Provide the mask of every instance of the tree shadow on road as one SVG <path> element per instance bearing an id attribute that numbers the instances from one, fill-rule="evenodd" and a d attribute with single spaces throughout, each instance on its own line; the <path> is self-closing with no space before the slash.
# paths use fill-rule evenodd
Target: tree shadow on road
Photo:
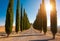
<path id="1" fill-rule="evenodd" d="M 31 41 L 46 41 L 53 40 L 53 38 L 49 38 L 51 39 L 47 39 L 37 40 L 28 40 Z"/>
<path id="2" fill-rule="evenodd" d="M 43 36 L 45 34 L 32 34 L 34 35 L 30 34 L 22 34 L 24 35 L 19 35 L 13 36 L 15 35 L 7 37 L 6 35 L 1 35 L 0 39 L 1 38 L 7 38 L 18 37 L 23 37 L 34 36 Z"/>

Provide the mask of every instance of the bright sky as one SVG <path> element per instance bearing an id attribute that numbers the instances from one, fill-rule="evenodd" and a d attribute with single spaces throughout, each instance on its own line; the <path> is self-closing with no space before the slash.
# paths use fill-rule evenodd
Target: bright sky
<path id="1" fill-rule="evenodd" d="M 36 16 L 38 12 L 38 10 L 40 7 L 41 0 L 22 0 L 19 2 L 23 4 L 23 8 L 25 8 L 27 14 L 29 19 L 30 23 L 33 23 L 36 18 Z M 5 24 L 6 16 L 6 12 L 9 0 L 0 0 L 0 26 L 6 25 Z M 58 26 L 60 26 L 60 0 L 56 0 L 56 4 L 57 12 L 57 19 L 58 23 L 57 21 Z M 17 0 L 14 0 L 14 24 L 15 26 L 15 22 L 16 10 L 16 4 Z M 50 25 L 50 14 L 48 10 L 47 12 L 47 21 L 49 27 Z M 45 3 L 48 4 L 49 4 L 49 0 L 45 0 Z"/>

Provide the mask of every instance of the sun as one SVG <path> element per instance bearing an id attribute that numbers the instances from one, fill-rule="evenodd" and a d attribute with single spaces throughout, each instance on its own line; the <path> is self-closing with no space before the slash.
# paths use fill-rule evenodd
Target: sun
<path id="1" fill-rule="evenodd" d="M 50 5 L 49 3 L 45 5 L 46 11 L 46 12 L 50 12 L 52 9 L 52 5 Z"/>

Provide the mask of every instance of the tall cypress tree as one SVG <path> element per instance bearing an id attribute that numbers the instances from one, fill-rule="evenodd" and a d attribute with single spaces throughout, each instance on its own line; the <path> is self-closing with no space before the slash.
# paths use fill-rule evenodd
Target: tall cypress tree
<path id="1" fill-rule="evenodd" d="M 5 30 L 7 34 L 7 38 L 9 36 L 12 31 L 13 23 L 13 6 L 14 0 L 9 0 L 9 2 L 7 10 L 6 19 L 5 26 Z"/>
<path id="2" fill-rule="evenodd" d="M 18 33 L 20 25 L 20 0 L 17 0 L 17 5 L 16 16 L 16 28 L 15 29 L 16 33 Z"/>
<path id="3" fill-rule="evenodd" d="M 42 0 L 42 21 L 43 31 L 45 35 L 47 31 L 47 18 L 45 6 L 44 0 Z"/>
<path id="4" fill-rule="evenodd" d="M 56 0 L 52 1 L 54 0 L 50 0 L 50 4 L 52 5 L 52 9 L 50 13 L 50 17 L 51 27 L 51 31 L 53 35 L 53 39 L 55 39 L 55 36 L 57 32 L 57 16 L 56 5 Z"/>

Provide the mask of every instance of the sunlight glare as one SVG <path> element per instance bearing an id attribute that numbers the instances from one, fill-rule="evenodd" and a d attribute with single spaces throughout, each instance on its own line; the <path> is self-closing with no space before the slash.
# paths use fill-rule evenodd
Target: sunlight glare
<path id="1" fill-rule="evenodd" d="M 46 4 L 46 12 L 50 12 L 52 9 L 52 5 L 48 4 Z"/>

